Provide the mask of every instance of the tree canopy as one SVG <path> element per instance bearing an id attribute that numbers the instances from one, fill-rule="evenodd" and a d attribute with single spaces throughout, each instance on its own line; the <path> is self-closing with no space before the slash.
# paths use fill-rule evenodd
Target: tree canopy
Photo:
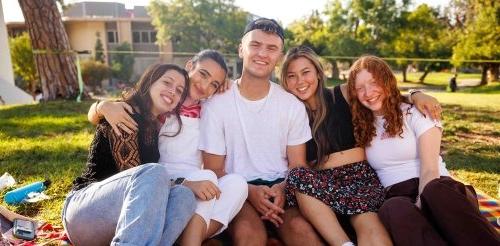
<path id="1" fill-rule="evenodd" d="M 164 43 L 171 40 L 175 50 L 182 52 L 196 52 L 200 50 L 208 48 L 219 50 L 223 52 L 236 53 L 242 32 L 247 22 L 248 14 L 234 4 L 233 0 L 171 0 L 166 2 L 158 0 L 153 0 L 147 8 L 153 20 L 152 22 L 158 31 L 157 42 Z"/>
<path id="2" fill-rule="evenodd" d="M 391 0 L 384 1 L 368 0 L 330 0 L 322 13 L 314 12 L 308 17 L 292 23 L 287 30 L 290 34 L 291 39 L 288 43 L 292 45 L 309 45 L 320 55 L 326 57 L 350 57 L 342 60 L 351 62 L 353 57 L 357 57 L 364 54 L 370 54 L 386 57 L 398 57 L 403 58 L 389 62 L 399 64 L 404 73 L 407 65 L 415 64 L 425 72 L 419 80 L 423 81 L 428 72 L 445 68 L 449 68 L 452 64 L 448 62 L 436 62 L 431 59 L 453 59 L 453 65 L 460 66 L 460 61 L 473 59 L 500 60 L 500 2 L 496 1 L 472 0 L 452 0 L 448 6 L 442 9 L 422 4 L 410 10 L 410 0 L 401 1 Z M 492 62 L 482 65 L 483 69 L 489 69 L 494 80 L 498 80 L 498 62 Z M 427 61 L 416 61 L 411 58 L 431 58 Z M 329 59 L 334 67 L 337 59 Z"/>

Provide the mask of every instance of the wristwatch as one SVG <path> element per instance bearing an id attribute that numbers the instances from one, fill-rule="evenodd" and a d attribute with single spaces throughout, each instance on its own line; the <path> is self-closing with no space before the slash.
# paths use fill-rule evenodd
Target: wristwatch
<path id="1" fill-rule="evenodd" d="M 175 178 L 174 185 L 181 185 L 185 182 L 185 178 L 181 177 L 180 177 L 176 179 Z"/>

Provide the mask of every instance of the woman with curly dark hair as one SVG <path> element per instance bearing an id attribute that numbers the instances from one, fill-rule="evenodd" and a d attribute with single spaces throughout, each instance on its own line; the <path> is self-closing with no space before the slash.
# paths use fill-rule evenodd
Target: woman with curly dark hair
<path id="1" fill-rule="evenodd" d="M 388 64 L 376 56 L 363 56 L 352 65 L 348 81 L 348 90 L 351 104 L 352 120 L 354 127 L 354 136 L 358 145 L 365 148 L 367 159 L 375 170 L 385 190 L 385 201 L 379 211 L 379 217 L 389 232 L 396 245 L 500 245 L 499 235 L 480 213 L 474 189 L 451 178 L 439 153 L 442 133 L 442 126 L 440 122 L 423 116 L 411 103 L 406 103 L 397 87 L 396 79 Z"/>

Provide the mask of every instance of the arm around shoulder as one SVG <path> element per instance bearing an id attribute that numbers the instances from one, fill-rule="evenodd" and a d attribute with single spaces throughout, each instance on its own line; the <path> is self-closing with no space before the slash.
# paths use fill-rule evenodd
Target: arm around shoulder
<path id="1" fill-rule="evenodd" d="M 101 119 L 105 118 L 118 136 L 122 135 L 122 131 L 126 133 L 131 134 L 135 131 L 137 131 L 137 124 L 130 115 L 134 112 L 132 107 L 128 104 L 124 102 L 103 101 L 99 101 L 91 105 L 88 114 L 88 120 L 94 125 L 98 124 Z"/>
<path id="2" fill-rule="evenodd" d="M 441 118 L 441 114 L 442 110 L 439 102 L 436 98 L 426 94 L 421 91 L 414 91 L 407 95 L 407 97 L 409 102 L 414 104 L 416 107 L 423 115 L 431 117 L 433 119 L 438 120 Z"/>

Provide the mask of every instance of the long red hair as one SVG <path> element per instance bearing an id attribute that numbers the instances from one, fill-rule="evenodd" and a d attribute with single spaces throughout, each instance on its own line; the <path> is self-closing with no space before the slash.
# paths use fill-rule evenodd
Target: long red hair
<path id="1" fill-rule="evenodd" d="M 354 127 L 354 134 L 358 147 L 364 147 L 369 146 L 372 139 L 376 134 L 376 130 L 374 124 L 375 118 L 373 112 L 360 103 L 357 97 L 355 86 L 356 76 L 365 68 L 372 76 L 376 82 L 381 86 L 386 97 L 382 106 L 383 116 L 385 120 L 384 129 L 386 133 L 389 137 L 393 137 L 397 135 L 401 136 L 403 132 L 403 113 L 399 105 L 405 101 L 397 87 L 397 81 L 388 64 L 380 58 L 375 56 L 366 55 L 361 57 L 351 66 L 348 81 L 348 87 L 352 116 L 352 120 Z"/>

